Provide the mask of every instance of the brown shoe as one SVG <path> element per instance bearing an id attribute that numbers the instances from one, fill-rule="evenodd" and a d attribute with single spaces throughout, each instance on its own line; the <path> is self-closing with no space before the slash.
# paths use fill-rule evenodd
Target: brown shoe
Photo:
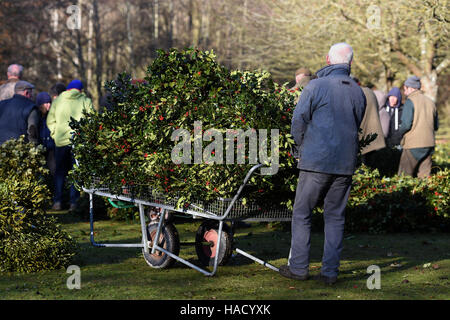
<path id="1" fill-rule="evenodd" d="M 328 285 L 332 285 L 336 283 L 337 281 L 337 277 L 331 277 L 325 276 L 321 274 L 319 274 L 316 279 L 319 281 L 321 281 L 326 284 Z"/>
<path id="2" fill-rule="evenodd" d="M 280 267 L 279 270 L 280 275 L 281 275 L 288 278 L 302 281 L 306 280 L 310 277 L 309 276 L 308 274 L 302 275 L 298 275 L 291 272 L 289 267 L 288 265 L 284 265 Z"/>
<path id="3" fill-rule="evenodd" d="M 62 209 L 61 203 L 59 202 L 55 202 L 51 208 L 51 210 L 56 211 L 61 211 Z"/>

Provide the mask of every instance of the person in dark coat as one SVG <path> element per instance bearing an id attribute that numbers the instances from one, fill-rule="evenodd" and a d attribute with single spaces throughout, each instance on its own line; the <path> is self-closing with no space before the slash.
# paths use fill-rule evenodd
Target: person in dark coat
<path id="1" fill-rule="evenodd" d="M 34 86 L 30 83 L 22 80 L 16 83 L 15 88 L 15 93 L 12 98 L 0 102 L 0 146 L 6 141 L 12 139 L 18 139 L 21 135 L 25 135 L 25 141 L 31 142 L 37 145 L 38 143 L 38 137 L 39 115 L 36 105 L 31 99 L 33 95 Z"/>
<path id="2" fill-rule="evenodd" d="M 49 92 L 52 101 L 58 97 L 62 92 L 66 91 L 66 86 L 64 83 L 58 82 L 52 86 Z"/>
<path id="3" fill-rule="evenodd" d="M 52 100 L 50 96 L 47 92 L 42 92 L 37 95 L 36 104 L 40 112 L 39 133 L 39 144 L 43 145 L 46 148 L 45 155 L 47 166 L 50 171 L 51 175 L 54 176 L 56 168 L 55 157 L 55 144 L 53 140 L 50 135 L 50 131 L 47 126 L 46 121 L 48 112 L 51 106 Z"/>
<path id="4" fill-rule="evenodd" d="M 399 129 L 400 129 L 401 119 L 403 109 L 402 100 L 401 90 L 397 87 L 393 87 L 389 92 L 387 98 L 385 108 L 390 117 L 389 128 L 387 139 L 387 143 L 389 147 L 394 147 L 400 145 L 401 140 L 402 136 Z"/>
<path id="5" fill-rule="evenodd" d="M 359 148 L 358 131 L 366 109 L 366 98 L 361 88 L 349 77 L 353 53 L 352 47 L 345 43 L 339 43 L 332 46 L 327 56 L 327 65 L 316 73 L 318 78 L 310 81 L 303 90 L 293 115 L 291 133 L 299 149 L 300 159 L 298 165 L 300 171 L 293 210 L 291 247 L 288 264 L 280 267 L 279 271 L 282 276 L 299 280 L 306 280 L 309 275 L 309 254 L 312 211 L 322 198 L 324 203 L 325 240 L 320 279 L 329 285 L 337 281 L 343 238 L 346 206 L 350 191 L 352 178 L 357 162 L 357 155 Z"/>

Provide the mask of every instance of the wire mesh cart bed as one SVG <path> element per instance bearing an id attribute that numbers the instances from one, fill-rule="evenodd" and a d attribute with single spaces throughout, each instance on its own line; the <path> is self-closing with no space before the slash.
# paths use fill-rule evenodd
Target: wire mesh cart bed
<path id="1" fill-rule="evenodd" d="M 244 188 L 253 174 L 263 165 L 258 163 L 248 171 L 242 184 L 233 198 L 229 199 L 219 198 L 212 202 L 204 203 L 200 201 L 194 202 L 181 209 L 177 209 L 177 199 L 169 200 L 164 194 L 150 188 L 144 196 L 135 197 L 126 186 L 122 190 L 122 194 L 112 194 L 106 186 L 91 188 L 82 187 L 83 191 L 89 194 L 90 208 L 90 240 L 92 245 L 96 247 L 135 247 L 142 248 L 144 258 L 149 265 L 154 268 L 169 268 L 176 260 L 208 276 L 213 276 L 217 271 L 218 266 L 226 263 L 234 251 L 271 269 L 278 272 L 276 267 L 238 248 L 234 248 L 233 241 L 233 232 L 225 222 L 229 220 L 233 223 L 237 221 L 290 221 L 293 213 L 286 208 L 280 209 L 264 209 L 253 203 L 244 205 L 240 197 Z M 142 235 L 142 243 L 97 243 L 94 238 L 94 195 L 107 198 L 113 204 L 126 204 L 139 207 L 139 217 Z M 179 256 L 180 242 L 178 233 L 171 218 L 172 212 L 191 216 L 196 219 L 205 219 L 197 231 L 195 242 L 196 253 L 203 266 L 213 266 L 212 271 L 200 267 L 184 259 Z M 148 216 L 149 223 L 145 220 Z"/>

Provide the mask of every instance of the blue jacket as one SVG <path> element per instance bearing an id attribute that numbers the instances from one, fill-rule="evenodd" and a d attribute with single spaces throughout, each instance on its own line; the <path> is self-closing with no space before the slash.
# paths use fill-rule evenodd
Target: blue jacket
<path id="1" fill-rule="evenodd" d="M 28 136 L 28 118 L 31 112 L 36 106 L 34 102 L 23 96 L 16 94 L 11 99 L 0 101 L 0 145 L 2 145 L 5 141 L 18 138 L 22 135 Z"/>
<path id="2" fill-rule="evenodd" d="M 298 147 L 300 160 L 297 167 L 302 170 L 341 175 L 352 175 L 355 169 L 359 147 L 358 132 L 366 107 L 366 99 L 362 90 L 349 76 L 351 67 L 347 64 L 328 65 L 317 72 L 318 79 L 312 80 L 303 90 L 293 115 L 291 132 Z"/>

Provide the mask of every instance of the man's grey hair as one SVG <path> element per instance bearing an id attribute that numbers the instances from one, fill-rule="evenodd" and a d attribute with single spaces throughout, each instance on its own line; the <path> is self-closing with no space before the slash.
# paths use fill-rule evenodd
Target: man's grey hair
<path id="1" fill-rule="evenodd" d="M 18 64 L 12 64 L 8 67 L 7 71 L 7 75 L 10 76 L 14 76 L 20 78 L 22 77 L 23 70 L 23 66 Z"/>
<path id="2" fill-rule="evenodd" d="M 353 58 L 353 50 L 351 46 L 344 42 L 340 43 L 338 43 L 333 45 L 330 49 L 328 54 L 329 60 L 331 64 L 338 64 L 345 63 L 350 64 Z"/>

